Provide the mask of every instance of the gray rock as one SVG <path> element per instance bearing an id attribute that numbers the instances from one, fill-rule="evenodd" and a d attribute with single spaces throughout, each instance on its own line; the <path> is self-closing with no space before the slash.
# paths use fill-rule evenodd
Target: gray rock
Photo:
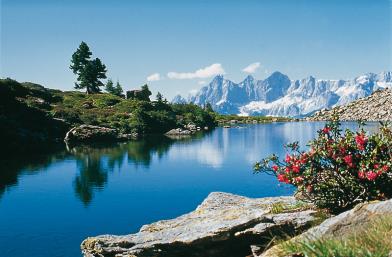
<path id="1" fill-rule="evenodd" d="M 82 125 L 73 128 L 67 132 L 64 140 L 67 144 L 84 143 L 89 143 L 107 141 L 115 141 L 128 140 L 138 136 L 135 134 L 121 134 L 115 129 L 97 126 L 89 125 Z"/>
<path id="2" fill-rule="evenodd" d="M 270 213 L 272 205 L 278 202 L 289 206 L 297 203 L 293 197 L 281 197 L 253 199 L 232 194 L 215 192 L 210 194 L 194 211 L 171 220 L 159 221 L 142 227 L 138 233 L 122 236 L 106 235 L 88 238 L 82 242 L 81 247 L 84 257 L 91 257 L 160 256 L 243 256 L 251 254 L 250 244 L 265 244 L 267 235 L 271 233 L 272 229 L 277 232 L 286 234 L 287 228 L 299 232 L 308 227 L 311 220 L 313 220 L 312 211 L 304 211 L 300 212 L 274 215 Z"/>
<path id="3" fill-rule="evenodd" d="M 178 135 L 182 136 L 180 135 L 189 135 L 193 134 L 193 131 L 179 128 L 175 129 L 173 129 L 165 133 L 165 135 L 174 135 L 174 136 Z"/>
<path id="4" fill-rule="evenodd" d="M 323 110 L 316 112 L 313 116 L 306 119 L 307 120 L 315 121 L 328 120 L 332 118 L 334 111 L 338 114 L 340 119 L 344 121 L 362 120 L 369 121 L 392 121 L 392 89 L 376 90 L 372 95 L 352 102 L 346 105 L 341 106 L 337 106 L 330 110 Z"/>

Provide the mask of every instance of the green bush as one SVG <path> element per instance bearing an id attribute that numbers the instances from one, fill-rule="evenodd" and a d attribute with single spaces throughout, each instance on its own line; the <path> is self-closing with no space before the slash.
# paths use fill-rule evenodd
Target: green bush
<path id="1" fill-rule="evenodd" d="M 120 97 L 110 94 L 96 94 L 92 96 L 90 94 L 89 99 L 93 101 L 93 105 L 99 108 L 105 108 L 107 107 L 116 105 L 118 103 L 122 100 Z"/>
<path id="2" fill-rule="evenodd" d="M 299 151 L 298 142 L 287 145 L 289 152 L 284 160 L 280 160 L 275 154 L 255 164 L 255 171 L 275 174 L 280 182 L 294 185 L 297 189 L 297 196 L 304 200 L 312 202 L 320 208 L 326 208 L 335 214 L 351 208 L 358 203 L 367 201 L 387 199 L 392 197 L 392 131 L 386 124 L 382 124 L 379 132 L 368 136 L 362 128 L 356 132 L 347 130 L 342 134 L 339 121 L 335 119 L 327 124 L 323 129 L 318 132 L 318 137 L 310 142 L 308 151 Z"/>

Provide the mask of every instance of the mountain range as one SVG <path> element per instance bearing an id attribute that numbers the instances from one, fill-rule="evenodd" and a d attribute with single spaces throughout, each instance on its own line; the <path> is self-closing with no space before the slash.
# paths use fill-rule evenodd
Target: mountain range
<path id="1" fill-rule="evenodd" d="M 352 101 L 368 96 L 373 92 L 379 89 L 388 88 L 392 88 L 392 72 L 383 72 L 378 74 L 372 73 L 368 73 L 350 80 L 329 80 L 317 79 L 312 76 L 299 80 L 292 80 L 286 75 L 280 72 L 274 72 L 270 76 L 263 80 L 257 80 L 253 77 L 249 75 L 241 83 L 236 83 L 223 77 L 223 75 L 218 75 L 207 85 L 201 88 L 196 94 L 188 96 L 187 99 L 179 95 L 175 96 L 172 101 L 174 103 L 193 103 L 201 106 L 210 103 L 215 111 L 224 114 L 237 114 L 245 116 L 252 115 L 287 116 L 296 117 L 307 116 L 321 109 L 333 107 L 346 104 Z"/>

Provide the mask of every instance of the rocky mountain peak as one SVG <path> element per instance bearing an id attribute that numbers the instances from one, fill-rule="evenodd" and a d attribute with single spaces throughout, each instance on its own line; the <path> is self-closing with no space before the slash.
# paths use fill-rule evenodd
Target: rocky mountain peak
<path id="1" fill-rule="evenodd" d="M 225 114 L 258 115 L 287 116 L 299 117 L 309 115 L 321 109 L 333 107 L 346 104 L 358 99 L 368 96 L 373 92 L 380 89 L 392 88 L 392 72 L 383 72 L 378 74 L 368 73 L 350 80 L 320 80 L 312 76 L 299 80 L 290 80 L 288 76 L 276 70 L 264 80 L 258 80 L 249 74 L 241 83 L 236 83 L 224 78 L 223 75 L 216 75 L 208 85 L 200 89 L 196 96 L 190 97 L 188 101 L 202 106 L 207 103 L 211 103 L 215 111 Z M 183 100 L 177 96 L 178 101 Z"/>

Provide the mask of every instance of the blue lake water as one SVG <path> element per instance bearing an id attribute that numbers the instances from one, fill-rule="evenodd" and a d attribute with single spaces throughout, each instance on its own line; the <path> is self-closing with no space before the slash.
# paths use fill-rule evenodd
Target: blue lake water
<path id="1" fill-rule="evenodd" d="M 23 156 L 19 159 L 0 161 L 0 257 L 81 257 L 79 246 L 84 238 L 101 234 L 125 234 L 136 232 L 141 225 L 162 219 L 172 218 L 193 210 L 212 191 L 222 191 L 254 197 L 289 195 L 293 193 L 293 187 L 279 185 L 274 177 L 264 174 L 252 174 L 252 165 L 258 160 L 272 153 L 285 154 L 282 144 L 299 140 L 304 147 L 307 141 L 314 137 L 323 124 L 319 122 L 295 122 L 293 123 L 275 123 L 259 125 L 248 125 L 241 128 L 217 128 L 209 133 L 199 134 L 190 139 L 174 140 L 164 137 L 149 137 L 143 140 L 117 144 L 56 150 L 50 154 L 35 156 Z M 356 123 L 346 123 L 344 127 L 357 128 Z"/>

